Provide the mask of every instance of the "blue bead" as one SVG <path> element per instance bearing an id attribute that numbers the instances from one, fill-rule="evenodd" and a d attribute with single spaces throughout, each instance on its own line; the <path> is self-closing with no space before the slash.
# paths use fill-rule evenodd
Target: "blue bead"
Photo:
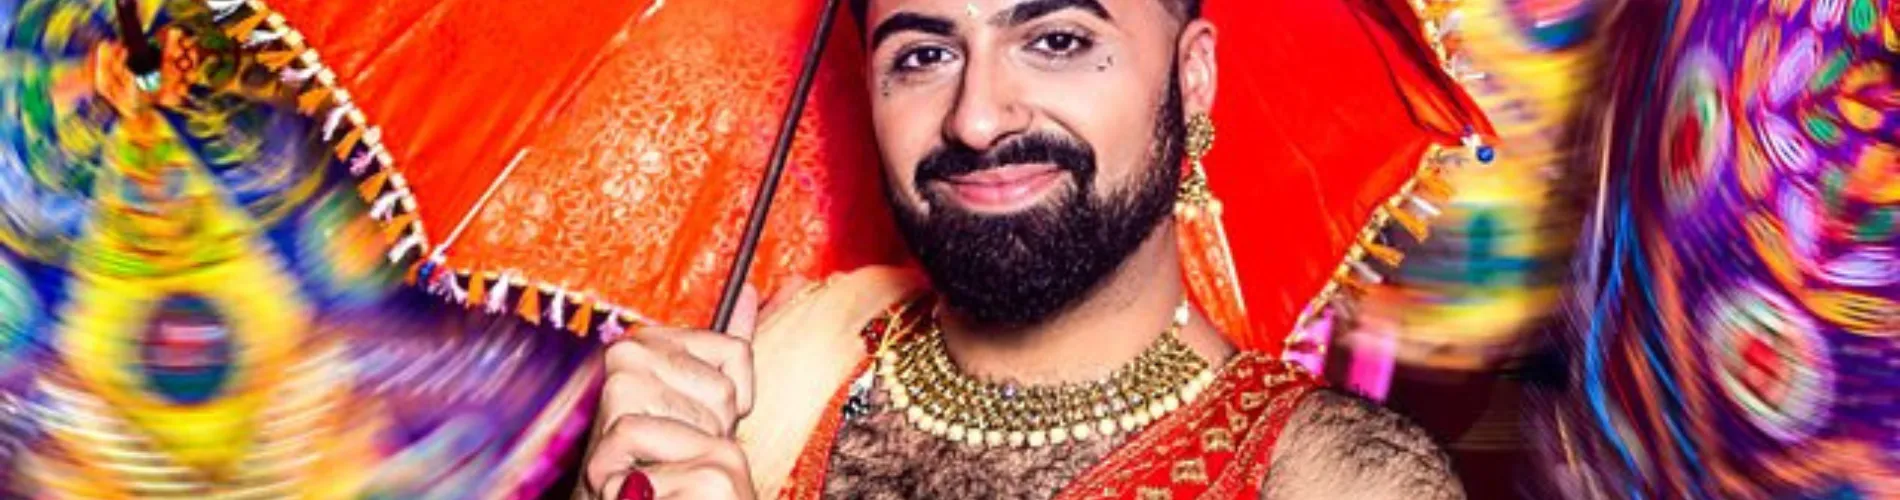
<path id="1" fill-rule="evenodd" d="M 418 271 L 418 276 L 419 280 L 426 280 L 432 277 L 436 267 L 436 263 L 432 261 L 425 261 L 420 267 Z"/>
<path id="2" fill-rule="evenodd" d="M 1495 150 L 1490 146 L 1481 146 L 1476 149 L 1476 158 L 1482 163 L 1488 164 L 1494 161 L 1496 156 Z"/>

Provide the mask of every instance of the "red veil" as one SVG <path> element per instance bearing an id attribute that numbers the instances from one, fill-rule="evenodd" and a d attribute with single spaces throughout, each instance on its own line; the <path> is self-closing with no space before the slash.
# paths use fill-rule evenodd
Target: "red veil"
<path id="1" fill-rule="evenodd" d="M 426 252 L 454 238 L 437 264 L 416 265 L 425 282 L 445 275 L 451 298 L 588 333 L 616 319 L 699 325 L 708 322 L 820 2 L 694 1 L 602 2 L 270 0 L 318 53 L 355 104 L 384 154 L 365 181 L 397 182 L 419 207 L 417 218 L 391 218 L 392 234 L 420 235 Z M 1207 1 L 1205 14 L 1220 27 L 1220 95 L 1212 116 L 1221 137 L 1206 160 L 1212 192 L 1226 203 L 1224 221 L 1239 285 L 1226 276 L 1217 238 L 1184 238 L 1197 302 L 1244 346 L 1274 351 L 1318 298 L 1331 295 L 1365 257 L 1391 257 L 1377 229 L 1390 219 L 1412 226 L 1441 192 L 1429 173 L 1469 155 L 1455 148 L 1439 159 L 1432 145 L 1457 146 L 1468 134 L 1489 132 L 1477 109 L 1447 75 L 1413 8 L 1396 0 L 1321 0 L 1294 2 Z M 868 264 L 901 262 L 906 258 L 885 213 L 868 125 L 856 29 L 846 22 L 835 28 L 752 277 L 764 289 L 792 274 L 815 276 Z M 1189 234 L 1210 234 L 1208 225 L 1189 223 Z"/>

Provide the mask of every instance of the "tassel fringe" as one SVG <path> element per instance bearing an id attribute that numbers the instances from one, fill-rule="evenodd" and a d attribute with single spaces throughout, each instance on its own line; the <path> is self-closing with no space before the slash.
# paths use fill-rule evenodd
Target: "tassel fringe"
<path id="1" fill-rule="evenodd" d="M 307 45 L 306 38 L 260 0 L 210 0 L 220 29 L 239 43 L 257 50 L 260 63 L 280 77 L 278 83 L 294 98 L 298 111 L 321 125 L 321 137 L 333 154 L 333 161 L 355 180 L 360 198 L 370 206 L 369 217 L 381 226 L 390 243 L 387 256 L 391 264 L 409 270 L 403 279 L 454 303 L 495 315 L 513 313 L 532 323 L 545 323 L 582 337 L 610 341 L 637 325 L 655 324 L 650 319 L 615 305 L 587 298 L 591 295 L 546 283 L 532 282 L 512 272 L 500 274 L 448 268 L 446 261 L 436 258 L 419 214 L 417 202 L 384 143 L 382 131 L 368 122 L 367 115 L 339 83 L 336 73 L 324 64 L 318 52 Z"/>
<path id="2" fill-rule="evenodd" d="M 1429 221 L 1442 213 L 1438 207 L 1450 201 L 1454 189 L 1443 178 L 1443 171 L 1473 164 L 1487 164 L 1495 160 L 1495 150 L 1484 144 L 1476 134 L 1468 134 L 1458 145 L 1431 145 L 1422 156 L 1414 176 L 1375 210 L 1358 235 L 1355 243 L 1333 273 L 1332 278 L 1304 308 L 1286 342 L 1282 357 L 1325 349 L 1306 338 L 1309 327 L 1340 299 L 1357 295 L 1385 280 L 1377 263 L 1388 269 L 1397 267 L 1404 257 L 1401 251 L 1380 241 L 1390 225 L 1395 223 L 1418 240 L 1429 238 Z M 1423 33 L 1448 75 L 1461 84 L 1484 78 L 1483 74 L 1469 70 L 1466 58 L 1458 51 L 1457 29 L 1460 23 L 1459 0 L 1409 0 L 1421 17 Z"/>

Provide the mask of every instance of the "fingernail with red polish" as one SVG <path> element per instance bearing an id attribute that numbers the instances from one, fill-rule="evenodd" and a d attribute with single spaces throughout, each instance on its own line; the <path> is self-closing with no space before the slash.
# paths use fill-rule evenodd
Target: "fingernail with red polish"
<path id="1" fill-rule="evenodd" d="M 626 478 L 618 495 L 618 500 L 653 500 L 657 494 L 650 479 L 643 471 L 633 470 Z"/>

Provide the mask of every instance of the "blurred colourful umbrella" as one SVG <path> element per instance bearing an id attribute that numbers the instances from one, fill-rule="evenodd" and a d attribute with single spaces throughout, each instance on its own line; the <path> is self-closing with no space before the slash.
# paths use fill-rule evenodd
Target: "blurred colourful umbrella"
<path id="1" fill-rule="evenodd" d="M 180 498 L 241 494 L 271 496 L 504 496 L 533 492 L 549 480 L 544 462 L 568 450 L 586 416 L 592 372 L 580 369 L 592 349 L 579 341 L 441 307 L 398 290 L 399 264 L 417 255 L 371 221 L 401 216 L 406 207 L 369 205 L 389 187 L 352 180 L 335 145 L 322 140 L 325 124 L 297 94 L 315 74 L 282 65 L 296 56 L 255 7 L 241 3 L 33 1 L 0 4 L 0 252 L 0 496 L 46 498 Z"/>
<path id="2" fill-rule="evenodd" d="M 1612 79 L 1620 84 L 1595 157 L 1611 167 L 1600 181 L 1605 198 L 1594 215 L 1576 339 L 1577 403 L 1548 423 L 1552 457 L 1577 480 L 1575 494 L 1703 498 L 1892 498 L 1900 494 L 1900 391 L 1900 199 L 1900 83 L 1896 79 L 1895 3 L 1867 0 L 1635 4 Z"/>

